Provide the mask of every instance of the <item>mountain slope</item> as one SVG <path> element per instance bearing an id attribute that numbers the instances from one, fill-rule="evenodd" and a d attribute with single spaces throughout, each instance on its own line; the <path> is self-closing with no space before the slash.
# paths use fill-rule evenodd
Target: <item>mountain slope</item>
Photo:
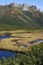
<path id="1" fill-rule="evenodd" d="M 32 10 L 32 8 L 27 11 L 22 10 L 23 7 L 12 7 L 4 6 L 0 6 L 0 29 L 4 30 L 8 30 L 21 29 L 43 29 L 43 14 L 39 11 L 37 9 L 35 12 L 33 8 Z"/>

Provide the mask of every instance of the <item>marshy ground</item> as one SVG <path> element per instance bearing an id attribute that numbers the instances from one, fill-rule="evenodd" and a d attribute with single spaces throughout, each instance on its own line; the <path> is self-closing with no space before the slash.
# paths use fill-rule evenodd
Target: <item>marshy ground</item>
<path id="1" fill-rule="evenodd" d="M 42 39 L 43 41 L 43 31 L 42 30 L 40 31 L 41 30 L 34 31 L 30 31 L 22 30 L 18 30 L 16 31 L 0 31 L 0 36 L 6 35 L 4 34 L 7 33 L 11 33 L 11 36 L 13 37 L 8 38 L 0 39 L 0 49 L 3 49 L 15 51 L 27 51 L 29 48 L 31 44 L 29 43 L 33 41 Z M 35 41 L 34 44 L 36 44 Z"/>

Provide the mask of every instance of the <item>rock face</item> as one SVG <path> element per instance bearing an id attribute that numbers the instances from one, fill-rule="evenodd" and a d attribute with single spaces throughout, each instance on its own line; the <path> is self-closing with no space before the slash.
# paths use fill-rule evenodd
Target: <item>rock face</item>
<path id="1" fill-rule="evenodd" d="M 7 6 L 9 7 L 13 7 L 14 5 L 14 3 L 11 3 Z"/>
<path id="2" fill-rule="evenodd" d="M 10 7 L 21 7 L 22 5 L 23 4 L 11 3 L 7 6 Z"/>
<path id="3" fill-rule="evenodd" d="M 23 10 L 26 11 L 30 10 L 29 9 L 29 6 L 26 4 L 23 5 Z"/>
<path id="4" fill-rule="evenodd" d="M 10 7 L 21 7 L 23 11 L 28 11 L 31 6 L 32 10 L 33 8 L 35 12 L 37 10 L 36 6 L 31 5 L 30 7 L 28 4 L 24 4 L 23 2 L 23 4 L 11 3 L 7 6 Z"/>
<path id="5" fill-rule="evenodd" d="M 19 4 L 15 3 L 11 3 L 7 6 L 10 7 L 22 7 L 23 12 L 24 11 L 28 11 L 29 7 L 29 5 L 25 4 Z"/>

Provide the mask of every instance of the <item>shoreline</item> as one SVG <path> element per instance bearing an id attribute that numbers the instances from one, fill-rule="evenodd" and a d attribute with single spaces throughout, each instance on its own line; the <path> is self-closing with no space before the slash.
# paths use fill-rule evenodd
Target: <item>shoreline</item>
<path id="1" fill-rule="evenodd" d="M 0 49 L 2 51 L 6 51 L 10 52 L 21 53 L 25 54 L 27 52 L 20 51 L 16 51 L 4 49 Z"/>

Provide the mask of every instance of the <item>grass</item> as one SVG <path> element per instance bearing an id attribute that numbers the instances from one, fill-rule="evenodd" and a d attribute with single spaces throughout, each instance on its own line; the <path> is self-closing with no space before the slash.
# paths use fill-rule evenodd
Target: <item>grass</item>
<path id="1" fill-rule="evenodd" d="M 39 39 L 43 39 L 43 31 L 38 30 L 34 32 L 31 31 L 31 33 L 27 33 L 29 32 L 25 30 L 17 30 L 13 31 L 1 31 L 0 34 L 3 35 L 1 34 L 5 35 L 5 33 L 11 33 L 11 36 L 13 36 L 13 38 L 9 38 L 3 39 L 0 41 L 0 49 L 5 49 L 15 51 L 24 51 L 22 52 L 27 51 L 28 51 L 29 46 L 30 46 L 29 42 Z M 27 48 L 24 48 L 26 47 L 19 45 L 21 46 L 16 45 L 17 43 L 18 42 L 28 45 L 27 46 Z M 17 40 L 18 41 L 13 41 L 13 40 Z"/>
<path id="2" fill-rule="evenodd" d="M 40 13 L 38 12 L 36 10 L 35 14 L 33 11 L 35 10 L 31 11 L 33 12 L 29 11 L 31 12 L 27 11 L 26 12 L 22 11 L 22 8 L 17 8 L 19 7 L 15 8 L 17 7 L 13 8 L 6 7 L 4 8 L 2 7 L 2 11 L 3 11 L 4 10 L 5 12 L 4 13 L 2 12 L 3 13 L 3 14 L 0 18 L 0 28 L 1 32 L 3 30 L 21 30 L 19 29 L 24 30 L 25 28 L 25 30 L 38 29 L 43 29 L 43 15 L 40 11 Z M 38 17 L 34 16 L 37 15 L 37 12 L 39 15 Z M 39 18 L 39 19 L 38 20 L 38 18 Z"/>

